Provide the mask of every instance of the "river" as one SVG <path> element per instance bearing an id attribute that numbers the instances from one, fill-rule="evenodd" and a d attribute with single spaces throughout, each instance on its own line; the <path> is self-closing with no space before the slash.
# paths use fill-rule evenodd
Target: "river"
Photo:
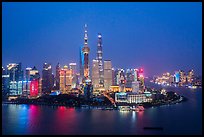
<path id="1" fill-rule="evenodd" d="M 97 134 L 112 135 L 114 134 L 119 135 L 129 135 L 133 134 L 140 135 L 154 134 L 159 135 L 186 135 L 193 134 L 202 135 L 202 88 L 195 89 L 181 88 L 172 88 L 164 87 L 168 90 L 176 91 L 180 95 L 182 95 L 188 98 L 188 101 L 172 105 L 168 105 L 150 108 L 146 109 L 145 111 L 137 112 L 133 111 L 123 112 L 116 110 L 83 109 L 68 108 L 63 106 L 57 107 L 32 105 L 20 104 L 22 105 L 10 104 L 2 104 L 2 129 L 3 135 L 35 135 L 46 134 L 64 135 L 68 134 L 69 135 L 93 135 Z M 163 127 L 163 130 L 145 130 L 142 128 L 148 126 Z M 147 84 L 153 86 L 156 88 L 161 88 L 161 86 L 149 83 Z"/>

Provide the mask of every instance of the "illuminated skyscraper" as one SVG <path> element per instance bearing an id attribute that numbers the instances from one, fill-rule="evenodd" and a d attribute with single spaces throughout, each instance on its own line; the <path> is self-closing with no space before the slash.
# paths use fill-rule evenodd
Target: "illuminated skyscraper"
<path id="1" fill-rule="evenodd" d="M 104 86 L 105 90 L 108 90 L 112 84 L 112 65 L 110 60 L 105 60 L 104 63 Z"/>
<path id="2" fill-rule="evenodd" d="M 21 91 L 22 87 L 23 76 L 23 72 L 22 67 L 20 62 L 19 64 L 13 63 L 9 63 L 11 64 L 7 65 L 7 68 L 9 76 L 9 95 L 13 96 L 12 95 L 16 96 L 17 95 L 21 95 L 22 93 L 22 89 Z"/>
<path id="3" fill-rule="evenodd" d="M 126 72 L 126 87 L 131 88 L 132 87 L 132 83 L 134 79 L 133 74 L 133 70 L 131 69 L 127 69 Z"/>
<path id="4" fill-rule="evenodd" d="M 179 85 L 181 86 L 185 84 L 186 82 L 186 76 L 184 71 L 183 70 L 179 70 L 180 80 Z"/>
<path id="5" fill-rule="evenodd" d="M 9 90 L 9 75 L 7 74 L 7 70 L 2 67 L 2 91 L 5 96 L 8 92 Z"/>
<path id="6" fill-rule="evenodd" d="M 42 77 L 42 90 L 43 94 L 47 94 L 51 93 L 52 88 L 53 86 L 53 82 L 52 69 L 51 64 L 45 63 L 43 64 Z"/>
<path id="7" fill-rule="evenodd" d="M 144 78 L 143 69 L 141 67 L 139 70 L 139 74 L 138 72 L 139 76 L 138 78 L 140 83 L 139 84 L 139 88 L 141 92 L 144 92 L 145 87 L 144 84 Z"/>
<path id="8" fill-rule="evenodd" d="M 92 82 L 94 90 L 99 87 L 99 67 L 98 60 L 93 60 L 92 64 L 93 62 L 92 69 Z"/>
<path id="9" fill-rule="evenodd" d="M 194 77 L 194 71 L 193 70 L 189 70 L 188 73 L 187 80 L 189 84 L 192 84 Z"/>
<path id="10" fill-rule="evenodd" d="M 89 56 L 90 48 L 88 46 L 88 39 L 87 28 L 87 24 L 85 24 L 85 30 L 84 43 L 84 47 L 82 49 L 84 56 L 84 63 L 83 67 L 84 71 L 84 79 L 88 79 L 89 77 Z"/>
<path id="11" fill-rule="evenodd" d="M 178 71 L 175 71 L 174 78 L 175 78 L 174 82 L 175 80 L 176 84 L 178 84 L 180 80 L 180 75 Z"/>
<path id="12" fill-rule="evenodd" d="M 72 70 L 68 68 L 69 67 L 65 65 L 63 69 L 62 67 L 60 70 L 60 90 L 62 93 L 63 94 L 68 94 L 70 91 L 72 87 Z"/>
<path id="13" fill-rule="evenodd" d="M 39 88 L 40 75 L 39 72 L 36 68 L 35 65 L 33 68 L 27 67 L 26 70 L 26 74 L 25 81 L 23 81 L 22 92 L 23 92 L 22 97 L 34 98 L 38 96 L 38 94 L 39 96 L 41 91 L 39 90 L 40 86 Z"/>
<path id="14" fill-rule="evenodd" d="M 39 72 L 35 66 L 31 69 L 33 70 L 30 70 L 30 78 L 31 82 L 33 80 L 39 80 L 40 79 L 40 75 Z"/>
<path id="15" fill-rule="evenodd" d="M 69 67 L 72 71 L 72 88 L 76 88 L 77 86 L 77 74 L 76 76 L 77 72 L 76 73 L 77 68 L 76 63 L 69 63 Z"/>
<path id="16" fill-rule="evenodd" d="M 22 67 L 20 62 L 19 64 L 13 63 L 9 63 L 11 64 L 7 65 L 7 68 L 10 79 L 10 81 L 22 81 L 23 79 L 23 72 Z"/>
<path id="17" fill-rule="evenodd" d="M 77 68 L 76 63 L 69 63 L 69 68 L 72 69 L 72 75 L 75 75 L 76 73 L 76 66 Z"/>
<path id="18" fill-rule="evenodd" d="M 91 81 L 92 80 L 89 79 L 85 80 L 84 94 L 85 100 L 87 101 L 91 101 L 91 100 L 93 96 L 93 84 L 92 86 Z"/>
<path id="19" fill-rule="evenodd" d="M 56 71 L 55 82 L 56 90 L 59 90 L 59 87 L 60 83 L 59 85 L 60 81 L 60 65 L 59 62 L 56 66 Z"/>
<path id="20" fill-rule="evenodd" d="M 138 69 L 134 69 L 133 74 L 134 77 L 134 81 L 138 81 L 138 76 L 139 78 L 138 74 L 139 70 Z"/>
<path id="21" fill-rule="evenodd" d="M 98 34 L 98 38 L 97 51 L 97 55 L 96 59 L 98 60 L 99 76 L 99 83 L 103 88 L 104 84 L 104 75 L 103 68 L 102 53 L 102 36 L 99 32 Z"/>
<path id="22" fill-rule="evenodd" d="M 25 80 L 28 81 L 30 80 L 30 71 L 33 69 L 31 67 L 27 67 L 25 73 Z"/>

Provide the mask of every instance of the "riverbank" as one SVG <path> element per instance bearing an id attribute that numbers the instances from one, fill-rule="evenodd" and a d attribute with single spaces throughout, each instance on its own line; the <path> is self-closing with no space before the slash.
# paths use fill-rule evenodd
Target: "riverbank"
<path id="1" fill-rule="evenodd" d="M 96 106 L 92 105 L 82 104 L 80 106 L 61 104 L 53 104 L 45 102 L 29 102 L 25 103 L 13 101 L 3 101 L 2 104 L 15 104 L 19 105 L 18 104 L 35 105 L 51 106 L 55 107 L 54 106 L 58 107 L 62 106 L 67 107 L 80 109 L 81 108 L 92 109 L 96 108 L 94 109 L 109 110 L 117 110 L 118 108 L 119 107 L 115 107 L 111 105 L 100 105 Z M 183 96 L 178 96 L 181 97 L 176 100 L 169 101 L 163 102 L 162 101 L 160 102 L 154 103 L 156 102 L 148 103 L 142 103 L 139 105 L 141 105 L 146 109 L 153 107 L 156 107 L 166 105 L 171 105 L 187 101 L 188 100 L 187 98 Z"/>

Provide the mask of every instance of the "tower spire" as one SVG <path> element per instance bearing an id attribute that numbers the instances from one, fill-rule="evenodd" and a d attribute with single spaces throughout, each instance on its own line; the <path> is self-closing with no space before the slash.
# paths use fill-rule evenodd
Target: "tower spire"
<path id="1" fill-rule="evenodd" d="M 88 33 L 87 28 L 87 24 L 85 24 L 84 32 L 85 30 L 84 37 L 84 46 L 87 47 L 88 47 L 88 36 L 87 31 Z"/>

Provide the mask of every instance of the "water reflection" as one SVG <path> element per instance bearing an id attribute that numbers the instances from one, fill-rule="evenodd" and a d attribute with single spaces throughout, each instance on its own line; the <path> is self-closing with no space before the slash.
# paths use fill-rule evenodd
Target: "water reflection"
<path id="1" fill-rule="evenodd" d="M 56 110 L 55 114 L 53 118 L 55 124 L 53 124 L 58 126 L 57 129 L 56 133 L 63 133 L 61 134 L 67 133 L 71 134 L 74 130 L 76 128 L 77 122 L 76 117 L 76 113 L 74 108 L 67 108 L 64 106 L 59 106 Z"/>

